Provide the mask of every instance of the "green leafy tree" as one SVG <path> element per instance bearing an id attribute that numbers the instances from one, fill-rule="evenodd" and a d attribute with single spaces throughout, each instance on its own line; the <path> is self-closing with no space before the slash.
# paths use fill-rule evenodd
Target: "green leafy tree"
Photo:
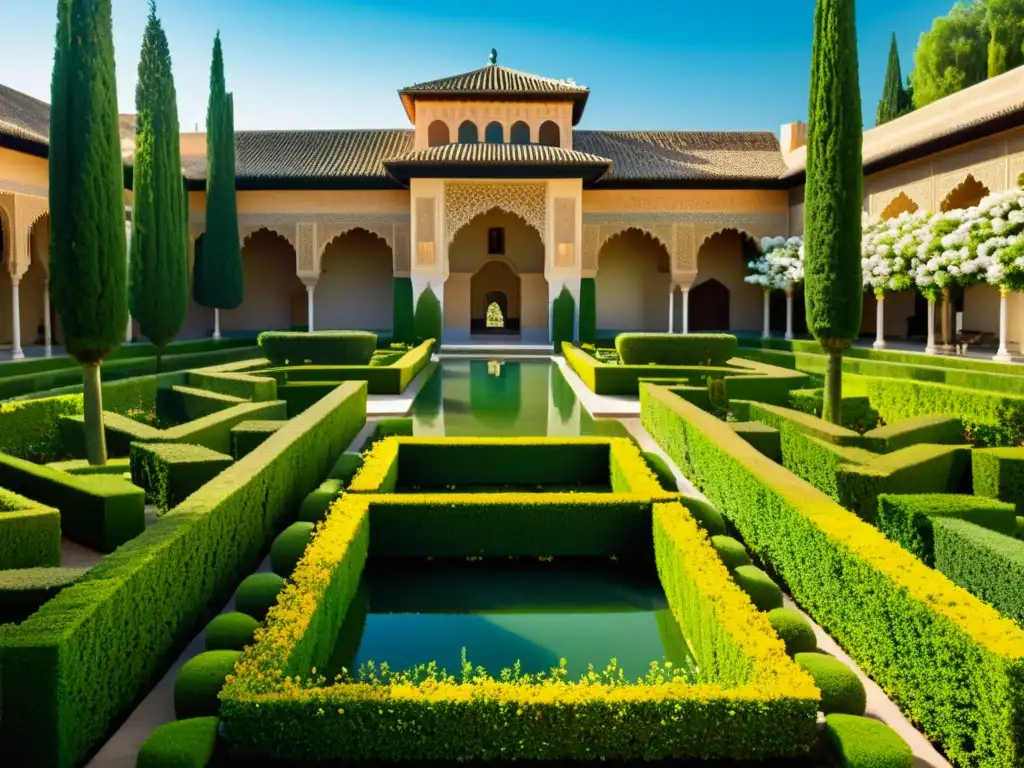
<path id="1" fill-rule="evenodd" d="M 552 305 L 552 334 L 554 351 L 560 353 L 562 342 L 572 342 L 574 337 L 575 313 L 575 301 L 569 290 L 564 286 Z"/>
<path id="2" fill-rule="evenodd" d="M 882 95 L 877 108 L 876 119 L 876 125 L 881 125 L 897 118 L 910 111 L 912 107 L 910 96 L 903 86 L 896 36 L 892 34 L 888 61 Z"/>
<path id="3" fill-rule="evenodd" d="M 136 95 L 136 149 L 133 177 L 133 218 L 130 267 L 131 312 L 142 332 L 155 346 L 158 370 L 165 345 L 177 335 L 184 323 L 188 305 L 187 248 L 187 200 L 181 172 L 180 132 L 170 54 L 166 37 L 156 13 L 155 3 L 151 0 L 149 17 L 143 41 Z"/>
<path id="4" fill-rule="evenodd" d="M 987 76 L 991 78 L 1001 74 L 1024 63 L 1024 0 L 985 0 L 982 4 L 985 9 L 989 39 L 987 55 Z"/>
<path id="5" fill-rule="evenodd" d="M 120 141 L 110 0 L 59 0 L 50 115 L 49 180 L 51 227 L 51 297 L 61 318 L 66 350 L 83 365 L 85 433 L 88 462 L 97 466 L 106 463 L 100 367 L 103 359 L 123 342 L 128 316 L 124 181 Z"/>
<path id="6" fill-rule="evenodd" d="M 441 305 L 429 284 L 417 299 L 415 311 L 415 327 L 417 339 L 421 342 L 432 338 L 440 345 L 442 332 L 442 314 Z"/>
<path id="7" fill-rule="evenodd" d="M 202 239 L 201 253 L 197 250 L 193 281 L 193 293 L 197 303 L 216 310 L 237 308 L 242 302 L 244 294 L 244 278 L 238 228 L 235 180 L 235 163 L 233 97 L 226 92 L 222 48 L 218 32 L 214 42 L 207 124 L 206 230 Z"/>
<path id="8" fill-rule="evenodd" d="M 594 344 L 596 340 L 596 287 L 594 278 L 582 278 L 580 288 L 579 331 L 579 339 L 580 343 Z"/>
<path id="9" fill-rule="evenodd" d="M 985 79 L 988 73 L 988 44 L 990 35 L 987 8 L 981 3 L 975 2 L 970 4 L 957 3 L 947 16 L 936 18 L 930 31 L 922 35 L 914 55 L 915 68 L 911 75 L 915 108 L 919 108 Z"/>
<path id="10" fill-rule="evenodd" d="M 841 424 L 842 354 L 860 332 L 862 303 L 861 231 L 862 207 L 862 121 L 854 5 L 853 0 L 817 0 L 815 11 L 807 147 L 805 201 L 805 297 L 808 328 L 829 356 L 824 417 Z"/>

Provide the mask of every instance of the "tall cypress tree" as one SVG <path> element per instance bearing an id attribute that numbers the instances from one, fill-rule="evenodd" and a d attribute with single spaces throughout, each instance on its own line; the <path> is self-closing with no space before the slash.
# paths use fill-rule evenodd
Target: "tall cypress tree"
<path id="1" fill-rule="evenodd" d="M 207 124 L 206 228 L 203 238 L 201 258 L 197 256 L 194 268 L 193 290 L 196 303 L 216 310 L 237 308 L 242 302 L 244 293 L 244 281 L 238 228 L 235 180 L 235 163 L 233 98 L 226 92 L 221 41 L 218 33 L 214 42 Z"/>
<path id="2" fill-rule="evenodd" d="M 881 125 L 897 118 L 910 111 L 912 107 L 910 97 L 903 85 L 896 36 L 893 32 L 890 45 L 888 61 L 882 95 L 877 107 L 876 120 L 876 125 Z"/>
<path id="3" fill-rule="evenodd" d="M 136 148 L 133 179 L 133 219 L 131 253 L 131 314 L 139 323 L 142 334 L 156 346 L 158 371 L 164 346 L 177 335 L 184 323 L 188 304 L 187 248 L 187 208 L 181 170 L 179 127 L 175 89 L 167 40 L 156 13 L 155 2 L 151 0 L 149 17 L 143 41 L 136 95 Z"/>
<path id="4" fill-rule="evenodd" d="M 123 342 L 128 316 L 124 181 L 120 141 L 110 0 L 58 0 L 58 15 L 51 99 L 49 173 L 51 229 L 51 297 L 61 318 L 66 350 L 83 365 L 85 430 L 87 455 L 90 464 L 106 463 L 100 372 L 101 360 Z"/>
<path id="5" fill-rule="evenodd" d="M 860 331 L 862 304 L 861 237 L 862 197 L 862 120 L 858 70 L 854 0 L 817 0 L 815 12 L 807 143 L 804 240 L 805 252 L 805 294 L 808 328 L 829 355 L 824 417 L 841 424 L 842 354 Z"/>

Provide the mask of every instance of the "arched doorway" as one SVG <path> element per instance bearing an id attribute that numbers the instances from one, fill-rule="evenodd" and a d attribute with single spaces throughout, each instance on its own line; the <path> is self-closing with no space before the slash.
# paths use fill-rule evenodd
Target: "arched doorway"
<path id="1" fill-rule="evenodd" d="M 521 323 L 521 295 L 520 278 L 506 262 L 498 260 L 492 260 L 485 263 L 472 277 L 470 283 L 471 333 L 475 335 L 486 334 L 519 334 Z M 500 317 L 500 325 L 496 322 Z"/>
<path id="2" fill-rule="evenodd" d="M 393 268 L 391 248 L 382 237 L 360 228 L 356 228 L 338 236 L 328 243 L 321 258 L 321 273 L 314 292 L 314 328 L 318 330 L 362 330 L 390 333 L 393 321 Z"/>
<path id="3" fill-rule="evenodd" d="M 458 232 L 449 247 L 449 275 L 444 285 L 444 323 L 446 340 L 466 342 L 475 336 L 512 335 L 529 342 L 546 342 L 548 321 L 548 288 L 544 273 L 545 249 L 538 232 L 521 218 L 497 207 L 476 217 Z M 501 324 L 495 322 L 498 316 L 492 305 L 500 312 Z"/>
<path id="4" fill-rule="evenodd" d="M 244 239 L 242 247 L 244 282 L 244 297 L 240 306 L 234 309 L 221 311 L 221 330 L 238 335 L 254 335 L 264 330 L 285 330 L 306 325 L 306 290 L 296 274 L 295 250 L 286 238 L 268 229 L 261 228 Z"/>
<path id="5" fill-rule="evenodd" d="M 698 272 L 696 282 L 690 293 L 690 330 L 749 331 L 761 332 L 763 324 L 763 299 L 761 287 L 745 282 L 749 262 L 759 255 L 759 248 L 751 236 L 730 227 L 713 234 L 700 245 L 697 258 Z M 710 327 L 711 320 L 702 321 L 695 314 L 694 302 L 697 291 L 704 283 L 716 281 L 721 287 L 709 287 L 705 289 L 711 295 L 727 296 L 727 322 L 723 323 L 722 309 L 708 305 L 706 311 L 712 313 L 714 327 Z M 785 318 L 783 305 L 781 317 Z"/>
<path id="6" fill-rule="evenodd" d="M 634 331 L 667 332 L 669 295 L 671 287 L 669 255 L 664 245 L 649 234 L 638 229 L 630 228 L 613 236 L 601 247 L 598 257 L 598 269 L 595 282 L 596 326 L 599 337 Z"/>
<path id="7" fill-rule="evenodd" d="M 688 308 L 688 331 L 693 332 L 729 331 L 730 323 L 730 289 L 716 279 L 712 278 L 698 284 L 690 290 Z"/>

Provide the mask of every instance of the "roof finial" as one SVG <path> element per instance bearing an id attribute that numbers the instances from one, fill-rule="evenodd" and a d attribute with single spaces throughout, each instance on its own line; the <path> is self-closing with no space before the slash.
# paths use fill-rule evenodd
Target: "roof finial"
<path id="1" fill-rule="evenodd" d="M 497 61 L 497 53 L 496 49 L 492 48 L 489 57 L 489 65 L 496 65 Z"/>

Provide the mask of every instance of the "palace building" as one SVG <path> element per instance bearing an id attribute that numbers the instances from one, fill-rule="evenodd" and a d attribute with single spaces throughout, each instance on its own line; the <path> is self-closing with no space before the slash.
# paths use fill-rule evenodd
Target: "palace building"
<path id="1" fill-rule="evenodd" d="M 238 206 L 245 275 L 245 300 L 238 309 L 220 313 L 225 335 L 294 327 L 390 331 L 394 278 L 411 278 L 415 296 L 429 286 L 443 303 L 444 343 L 458 343 L 487 332 L 487 308 L 498 305 L 504 332 L 527 342 L 548 342 L 552 301 L 565 287 L 579 299 L 581 279 L 595 278 L 598 331 L 759 331 L 763 321 L 760 289 L 743 281 L 762 237 L 801 234 L 805 124 L 795 123 L 773 132 L 606 131 L 577 129 L 592 94 L 581 84 L 518 72 L 497 63 L 495 53 L 482 69 L 402 88 L 398 93 L 411 126 L 406 129 L 239 131 L 236 136 Z M 947 210 L 974 205 L 986 194 L 1014 187 L 1024 168 L 1024 67 L 993 78 L 864 134 L 864 211 L 868 220 L 894 216 L 905 210 Z M 47 104 L 0 85 L 0 230 L 4 269 L 0 271 L 0 343 L 14 348 L 60 341 L 59 323 L 48 305 Z M 192 251 L 204 233 L 205 134 L 182 135 L 183 172 L 190 189 Z M 884 333 L 893 338 L 924 337 L 924 301 L 910 291 L 887 300 Z M 998 292 L 977 286 L 956 297 L 964 328 L 991 335 L 998 331 Z M 213 311 L 193 304 L 181 338 L 209 335 L 213 327 Z M 121 117 L 126 174 L 126 209 L 130 217 L 134 121 Z M 1024 299 L 1012 297 L 1008 339 L 1018 350 L 1024 339 Z M 863 333 L 874 335 L 874 297 L 866 293 Z M 771 309 L 774 329 L 784 328 L 784 299 Z"/>

